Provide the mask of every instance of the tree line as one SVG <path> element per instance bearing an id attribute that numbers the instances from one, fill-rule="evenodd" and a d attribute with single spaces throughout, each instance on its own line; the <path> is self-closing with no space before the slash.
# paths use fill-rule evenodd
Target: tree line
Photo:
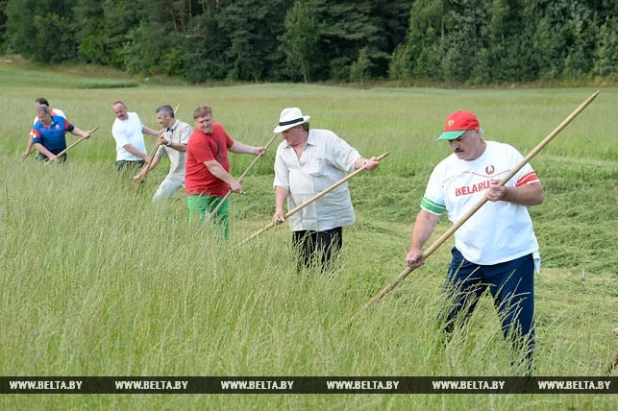
<path id="1" fill-rule="evenodd" d="M 69 61 L 101 64 L 144 76 L 166 75 L 180 77 L 192 83 L 215 81 L 340 81 L 361 82 L 369 80 L 429 81 L 486 84 L 505 82 L 562 81 L 576 79 L 618 79 L 618 0 L 230 0 L 0 0 L 0 52 L 19 54 L 34 61 L 52 64 Z"/>

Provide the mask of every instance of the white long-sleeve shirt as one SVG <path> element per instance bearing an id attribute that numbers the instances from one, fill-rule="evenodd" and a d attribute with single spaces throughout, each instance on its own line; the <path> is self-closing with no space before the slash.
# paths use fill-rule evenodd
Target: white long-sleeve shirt
<path id="1" fill-rule="evenodd" d="M 289 191 L 288 200 L 288 211 L 304 202 L 345 177 L 347 173 L 354 171 L 356 160 L 361 157 L 359 153 L 330 130 L 310 129 L 308 140 L 299 159 L 295 151 L 285 140 L 279 146 L 276 153 L 274 186 L 280 186 Z M 356 220 L 347 183 L 344 183 L 316 201 L 288 218 L 292 231 L 298 231 L 305 230 L 322 231 L 353 224 Z"/>

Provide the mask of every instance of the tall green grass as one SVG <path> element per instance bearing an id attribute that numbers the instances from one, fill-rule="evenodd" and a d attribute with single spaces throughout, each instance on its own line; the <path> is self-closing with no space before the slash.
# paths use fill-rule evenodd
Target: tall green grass
<path id="1" fill-rule="evenodd" d="M 526 153 L 561 122 L 593 90 L 482 90 L 384 89 L 356 90 L 318 86 L 268 85 L 216 88 L 147 87 L 89 90 L 32 86 L 27 81 L 4 88 L 0 99 L 7 108 L 0 130 L 3 137 L 0 167 L 3 182 L 0 197 L 0 291 L 0 357 L 1 375 L 79 376 L 252 375 L 411 375 L 496 376 L 516 375 L 491 302 L 485 297 L 469 324 L 444 347 L 435 318 L 443 305 L 441 293 L 451 242 L 440 249 L 373 310 L 360 316 L 350 329 L 345 323 L 363 304 L 402 270 L 412 224 L 432 166 L 449 153 L 447 146 L 435 141 L 447 113 L 464 108 L 477 113 L 488 138 L 508 142 Z M 272 169 L 274 148 L 242 184 L 249 195 L 231 197 L 231 241 L 218 243 L 209 227 L 188 223 L 185 196 L 179 192 L 161 213 L 149 201 L 165 172 L 166 163 L 152 173 L 141 192 L 113 172 L 114 150 L 111 104 L 120 98 L 151 127 L 157 105 L 182 103 L 177 117 L 190 123 L 193 107 L 208 103 L 231 136 L 249 144 L 266 144 L 283 107 L 298 106 L 311 117 L 312 127 L 332 129 L 367 156 L 393 151 L 377 172 L 357 177 L 350 182 L 358 222 L 344 231 L 344 251 L 333 273 L 298 275 L 292 261 L 289 227 L 276 227 L 242 248 L 236 243 L 268 223 L 273 212 Z M 617 99 L 616 89 L 605 90 L 533 163 L 546 189 L 546 203 L 531 209 L 545 267 L 536 279 L 537 375 L 602 375 L 618 345 L 610 330 L 616 327 L 618 246 L 617 236 L 618 155 L 612 117 Z M 5 395 L 0 400 L 4 409 L 461 409 L 512 410 L 612 409 L 616 400 L 612 396 L 574 395 L 192 395 Z M 70 152 L 67 165 L 47 167 L 21 156 L 34 113 L 31 102 L 43 95 L 81 128 L 101 127 L 93 137 Z M 239 176 L 252 158 L 232 155 L 232 173 Z M 436 236 L 450 225 L 441 220 Z"/>

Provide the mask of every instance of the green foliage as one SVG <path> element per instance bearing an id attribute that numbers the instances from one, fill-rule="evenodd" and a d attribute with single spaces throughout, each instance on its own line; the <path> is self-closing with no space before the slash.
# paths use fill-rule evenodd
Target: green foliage
<path id="1" fill-rule="evenodd" d="M 225 53 L 230 46 L 229 38 L 219 29 L 218 16 L 218 12 L 213 5 L 205 6 L 205 11 L 201 14 L 191 19 L 185 41 L 187 51 L 183 57 L 183 64 L 186 68 L 183 77 L 188 81 L 192 83 L 199 83 L 211 80 L 222 80 L 226 78 L 228 72 L 231 68 L 231 64 Z"/>
<path id="2" fill-rule="evenodd" d="M 367 1 L 356 2 L 342 1 L 325 9 L 325 23 L 323 33 L 323 40 L 329 44 L 328 48 L 324 50 L 330 63 L 330 71 L 333 78 L 346 81 L 350 75 L 350 66 L 358 57 L 359 50 L 375 42 L 379 34 L 379 28 L 370 18 L 371 4 Z"/>
<path id="3" fill-rule="evenodd" d="M 536 27 L 532 24 L 526 25 L 521 24 L 522 21 L 533 21 L 537 18 L 535 14 L 529 15 L 524 15 L 524 9 L 520 3 L 504 0 L 493 0 L 488 9 L 487 41 L 484 43 L 488 61 L 487 65 L 483 68 L 477 65 L 476 72 L 484 72 L 487 77 L 483 82 L 533 81 L 537 78 L 538 68 L 532 41 Z"/>
<path id="4" fill-rule="evenodd" d="M 385 78 L 390 66 L 390 59 L 398 45 L 405 43 L 410 16 L 410 12 L 413 2 L 406 0 L 375 0 L 370 3 L 371 7 L 369 14 L 371 23 L 377 27 L 378 31 L 368 44 L 359 46 L 361 49 L 368 46 L 369 56 L 372 62 L 369 74 L 373 78 Z"/>
<path id="5" fill-rule="evenodd" d="M 444 13 L 442 0 L 417 0 L 412 7 L 410 18 L 409 31 L 407 41 L 407 47 L 410 57 L 409 68 L 415 77 L 426 79 L 439 80 L 443 79 L 442 72 L 442 47 L 441 40 L 443 37 L 443 32 L 442 17 Z"/>
<path id="6" fill-rule="evenodd" d="M 406 45 L 401 43 L 394 51 L 389 65 L 389 80 L 405 80 L 410 79 L 411 75 L 410 60 L 410 54 Z"/>
<path id="7" fill-rule="evenodd" d="M 164 75 L 170 76 L 181 75 L 183 71 L 183 55 L 185 51 L 184 35 L 185 25 L 182 10 L 178 10 L 175 3 L 165 0 L 144 2 L 143 12 L 144 18 L 138 26 L 131 29 L 127 36 L 127 42 L 123 45 L 124 63 L 128 72 L 147 76 Z M 179 17 L 175 16 L 179 13 Z"/>
<path id="8" fill-rule="evenodd" d="M 85 62 L 101 64 L 102 55 L 104 51 L 103 21 L 104 15 L 102 2 L 97 0 L 78 0 L 73 10 L 74 20 L 73 26 L 75 27 L 76 38 L 78 45 L 77 51 L 79 60 Z"/>
<path id="9" fill-rule="evenodd" d="M 446 27 L 445 36 L 443 42 L 446 51 L 443 61 L 444 78 L 448 81 L 463 82 L 471 78 L 475 67 L 487 62 L 479 61 L 478 58 L 483 48 L 483 38 L 486 32 L 486 25 L 487 17 L 484 5 L 485 0 L 462 0 L 450 2 L 452 7 L 446 8 L 443 23 Z M 485 66 L 480 69 L 485 71 Z"/>
<path id="10" fill-rule="evenodd" d="M 6 29 L 6 20 L 7 22 L 6 8 L 9 0 L 0 0 L 0 53 L 6 50 L 7 46 L 7 42 L 5 41 Z"/>
<path id="11" fill-rule="evenodd" d="M 120 1 L 114 0 L 0 0 L 0 49 L 43 63 L 54 64 L 65 60 L 107 65 L 145 76 L 172 75 L 194 83 L 214 81 L 324 81 L 363 82 L 368 78 L 478 85 L 483 84 L 543 81 L 553 83 L 576 84 L 586 81 L 614 80 L 616 76 L 617 6 L 611 0 L 415 0 L 295 0 L 151 0 Z"/>
<path id="12" fill-rule="evenodd" d="M 103 36 L 103 53 L 97 58 L 101 59 L 101 64 L 109 64 L 115 67 L 126 69 L 126 62 L 125 47 L 132 29 L 137 27 L 142 20 L 142 8 L 135 7 L 136 3 L 128 1 L 103 0 L 103 9 L 104 13 L 102 38 Z"/>
<path id="13" fill-rule="evenodd" d="M 316 60 L 319 59 L 319 50 L 318 46 L 320 37 L 321 28 L 315 16 L 317 9 L 312 9 L 312 3 L 307 4 L 301 1 L 296 1 L 285 17 L 285 32 L 280 36 L 281 45 L 280 47 L 286 58 L 286 73 L 293 79 L 302 78 L 305 83 L 311 80 L 316 65 Z"/>
<path id="14" fill-rule="evenodd" d="M 469 77 L 468 83 L 473 84 L 485 84 L 491 82 L 491 71 L 487 69 L 491 66 L 491 60 L 489 50 L 485 48 L 481 48 L 478 53 L 475 59 L 473 68 L 470 74 L 470 79 Z"/>
<path id="15" fill-rule="evenodd" d="M 57 63 L 75 58 L 77 46 L 70 23 L 72 14 L 71 10 L 75 0 L 66 1 L 54 0 L 12 0 L 7 3 L 7 24 L 8 42 L 13 50 L 38 62 Z"/>
<path id="16" fill-rule="evenodd" d="M 368 71 L 373 65 L 369 57 L 369 53 L 367 47 L 360 50 L 358 58 L 350 67 L 350 81 L 359 81 L 362 86 Z"/>
<path id="17" fill-rule="evenodd" d="M 598 44 L 596 51 L 594 73 L 603 77 L 618 78 L 618 19 L 610 19 L 607 23 L 602 26 L 599 31 Z"/>
<path id="18" fill-rule="evenodd" d="M 12 0 L 7 3 L 5 12 L 7 17 L 6 30 L 6 42 L 11 49 L 27 58 L 32 58 L 36 46 L 34 42 L 34 28 L 33 23 L 35 14 L 34 13 L 37 0 Z"/>
<path id="19" fill-rule="evenodd" d="M 582 1 L 560 1 L 554 2 L 491 0 L 461 0 L 445 2 L 434 0 L 419 0 L 413 4 L 407 42 L 411 57 L 410 67 L 415 76 L 433 80 L 442 79 L 454 82 L 478 84 L 505 81 L 532 81 L 538 79 L 553 80 L 581 78 L 592 71 L 595 58 L 594 52 L 600 24 L 610 18 L 601 9 Z"/>
<path id="20" fill-rule="evenodd" d="M 227 76 L 233 80 L 252 81 L 256 82 L 265 79 L 273 78 L 276 71 L 272 68 L 274 63 L 280 63 L 282 57 L 278 52 L 278 46 L 277 39 L 283 32 L 282 22 L 286 11 L 283 0 L 272 0 L 267 2 L 259 0 L 235 0 L 225 7 L 222 7 L 221 12 L 217 19 L 219 30 L 229 36 L 231 46 L 225 51 L 226 57 L 230 60 L 231 69 Z"/>
<path id="21" fill-rule="evenodd" d="M 164 30 L 159 30 L 157 23 L 147 23 L 143 22 L 141 25 L 131 31 L 127 37 L 128 42 L 124 45 L 124 55 L 126 56 L 124 62 L 128 73 L 136 74 L 151 75 L 163 74 L 157 71 L 158 67 L 158 63 L 161 56 L 160 51 L 160 41 L 163 37 Z"/>
<path id="22" fill-rule="evenodd" d="M 34 18 L 35 41 L 37 46 L 33 56 L 34 60 L 40 62 L 59 63 L 63 61 L 70 60 L 74 58 L 76 54 L 75 45 L 72 33 L 68 29 L 70 20 L 55 13 L 50 13 L 47 15 L 35 15 Z"/>

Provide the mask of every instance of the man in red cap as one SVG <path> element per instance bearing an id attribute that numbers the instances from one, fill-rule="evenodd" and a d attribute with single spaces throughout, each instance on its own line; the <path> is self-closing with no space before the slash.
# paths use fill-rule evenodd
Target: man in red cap
<path id="1" fill-rule="evenodd" d="M 514 148 L 507 144 L 483 140 L 483 132 L 476 116 L 466 111 L 457 111 L 447 116 L 444 132 L 437 140 L 447 140 L 453 153 L 439 163 L 432 172 L 413 230 L 409 251 L 405 263 L 414 270 L 423 264 L 422 247 L 430 237 L 441 214 L 447 211 L 450 222 L 457 222 L 484 197 L 489 201 L 457 230 L 445 287 L 452 304 L 443 314 L 447 332 L 452 331 L 455 320 L 460 314 L 466 319 L 471 315 L 482 293 L 489 288 L 501 317 L 503 335 L 511 340 L 514 350 L 522 350 L 523 357 L 516 365 L 524 365 L 529 373 L 534 343 L 534 298 L 533 273 L 540 268 L 539 248 L 527 206 L 541 204 L 544 199 L 543 187 L 531 166 L 527 163 L 505 186 L 499 185 L 500 179 L 517 165 L 524 157 Z"/>

